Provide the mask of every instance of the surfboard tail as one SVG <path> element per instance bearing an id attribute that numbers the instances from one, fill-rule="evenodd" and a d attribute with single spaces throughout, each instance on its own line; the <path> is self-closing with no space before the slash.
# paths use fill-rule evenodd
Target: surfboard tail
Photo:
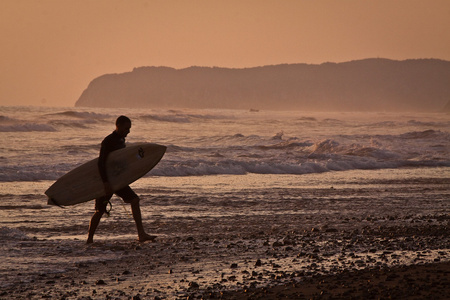
<path id="1" fill-rule="evenodd" d="M 63 205 L 58 204 L 56 200 L 50 197 L 48 197 L 48 201 L 47 203 L 48 205 L 52 205 L 57 206 L 61 208 L 66 208 L 62 206 Z"/>

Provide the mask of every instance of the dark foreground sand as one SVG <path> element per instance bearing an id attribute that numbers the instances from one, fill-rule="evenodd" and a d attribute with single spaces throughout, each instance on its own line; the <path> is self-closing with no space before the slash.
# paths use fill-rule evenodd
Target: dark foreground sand
<path id="1" fill-rule="evenodd" d="M 346 271 L 333 275 L 317 275 L 298 281 L 273 287 L 257 288 L 248 288 L 237 291 L 207 291 L 190 287 L 186 295 L 175 297 L 167 297 L 169 299 L 175 298 L 182 299 L 449 299 L 450 291 L 450 262 L 376 269 L 366 269 L 358 271 Z M 157 294 L 157 289 L 150 293 L 140 292 L 128 293 L 127 289 L 103 293 L 104 287 L 109 283 L 98 281 L 90 284 L 81 278 L 67 274 L 58 276 L 47 278 L 37 282 L 1 292 L 2 299 L 37 299 L 41 298 L 58 299 L 162 299 L 166 297 L 151 294 Z M 80 293 L 80 284 L 90 286 L 91 295 L 87 292 Z M 97 270 L 98 276 L 105 278 L 110 276 L 109 272 Z M 139 280 L 129 280 L 130 287 L 138 284 Z M 79 285 L 74 280 L 81 280 Z"/>
<path id="2" fill-rule="evenodd" d="M 449 299 L 450 295 L 450 262 L 444 263 L 434 263 L 422 265 L 402 266 L 390 268 L 372 269 L 366 269 L 358 271 L 346 271 L 333 275 L 320 275 L 309 278 L 300 283 L 294 283 L 273 287 L 254 289 L 250 289 L 234 293 L 225 294 L 223 298 L 232 299 Z"/>
<path id="3" fill-rule="evenodd" d="M 157 242 L 140 244 L 130 238 L 98 240 L 92 245 L 86 245 L 83 240 L 27 240 L 13 244 L 18 248 L 10 250 L 26 253 L 39 265 L 45 258 L 54 257 L 56 262 L 47 268 L 41 267 L 24 272 L 12 270 L 2 278 L 9 282 L 0 289 L 0 299 L 412 299 L 450 299 L 450 240 L 449 187 L 447 179 L 437 180 L 432 179 L 419 181 L 384 182 L 365 189 L 335 189 L 261 190 L 251 196 L 261 198 L 276 194 L 283 202 L 268 201 L 263 211 L 254 213 L 262 201 L 220 203 L 221 208 L 225 205 L 237 212 L 226 216 L 161 218 L 145 223 L 151 232 L 159 236 Z M 128 220 L 106 223 L 98 232 L 99 237 L 109 232 L 134 232 L 133 224 Z M 85 227 L 70 229 L 82 232 Z M 295 193 L 302 194 L 295 199 Z"/>
<path id="4" fill-rule="evenodd" d="M 78 247 L 85 247 L 86 252 L 99 250 L 120 255 L 120 259 L 104 260 L 88 263 L 76 263 L 62 272 L 49 274 L 42 272 L 31 277 L 16 273 L 17 282 L 0 291 L 0 299 L 207 299 L 433 299 L 449 299 L 450 292 L 449 231 L 447 215 L 423 217 L 420 226 L 407 227 L 401 226 L 366 228 L 362 234 L 358 229 L 354 232 L 316 229 L 311 232 L 279 234 L 279 239 L 268 242 L 265 232 L 249 236 L 230 235 L 213 238 L 205 232 L 205 237 L 167 238 L 161 237 L 158 243 L 116 242 L 100 242 L 86 247 L 81 240 Z"/>

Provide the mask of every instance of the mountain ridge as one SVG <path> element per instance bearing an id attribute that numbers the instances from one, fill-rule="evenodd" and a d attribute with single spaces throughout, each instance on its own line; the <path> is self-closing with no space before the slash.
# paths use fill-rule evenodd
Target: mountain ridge
<path id="1" fill-rule="evenodd" d="M 193 66 L 182 69 L 178 69 L 162 66 L 136 67 L 132 71 L 119 74 L 106 74 L 93 79 L 74 105 L 92 107 L 191 108 L 262 109 L 328 111 L 410 111 L 439 112 L 448 107 L 450 98 L 450 62 L 437 59 L 416 59 L 399 61 L 381 58 L 371 58 L 339 63 L 328 62 L 320 64 L 284 64 L 263 66 L 248 68 L 230 68 Z"/>

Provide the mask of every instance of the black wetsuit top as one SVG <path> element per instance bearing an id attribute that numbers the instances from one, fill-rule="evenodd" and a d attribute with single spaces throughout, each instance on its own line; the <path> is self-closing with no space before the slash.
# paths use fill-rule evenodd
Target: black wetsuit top
<path id="1" fill-rule="evenodd" d="M 126 147 L 125 138 L 121 137 L 116 131 L 114 131 L 109 135 L 102 141 L 98 163 L 99 172 L 103 182 L 108 182 L 106 170 L 106 162 L 108 155 L 112 152 L 116 150 L 121 149 Z"/>

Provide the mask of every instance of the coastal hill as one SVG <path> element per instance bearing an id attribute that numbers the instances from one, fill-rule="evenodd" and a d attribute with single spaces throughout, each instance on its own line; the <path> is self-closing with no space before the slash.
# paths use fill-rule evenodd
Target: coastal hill
<path id="1" fill-rule="evenodd" d="M 436 59 L 422 59 L 399 61 L 384 59 L 366 59 L 341 63 L 324 63 L 319 65 L 305 64 L 287 64 L 238 69 L 211 67 L 191 67 L 183 69 L 175 69 L 167 67 L 144 67 L 136 68 L 131 72 L 119 74 L 107 74 L 94 79 L 76 102 L 75 106 L 96 107 L 173 108 L 177 107 L 190 108 L 261 109 L 327 111 L 401 111 L 442 112 L 450 106 L 450 62 Z"/>

